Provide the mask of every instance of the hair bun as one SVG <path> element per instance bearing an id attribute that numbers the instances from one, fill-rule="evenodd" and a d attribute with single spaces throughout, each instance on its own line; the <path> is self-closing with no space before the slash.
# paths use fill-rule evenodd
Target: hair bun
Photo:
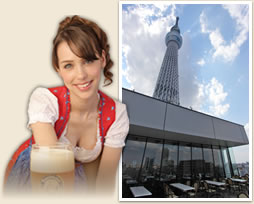
<path id="1" fill-rule="evenodd" d="M 65 27 L 69 26 L 70 22 L 71 24 L 72 19 L 70 17 L 66 17 L 64 20 L 59 23 L 58 33 L 59 32 L 63 30 L 65 29 L 63 28 L 67 28 Z"/>

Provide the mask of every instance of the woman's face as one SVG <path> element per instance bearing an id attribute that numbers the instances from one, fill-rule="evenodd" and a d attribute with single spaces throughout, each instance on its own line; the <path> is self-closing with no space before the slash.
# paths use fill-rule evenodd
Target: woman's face
<path id="1" fill-rule="evenodd" d="M 96 56 L 100 59 L 90 62 L 85 60 L 75 55 L 70 48 L 67 42 L 63 41 L 58 45 L 57 52 L 59 68 L 58 71 L 59 74 L 63 80 L 65 85 L 69 89 L 71 96 L 80 98 L 85 100 L 91 98 L 96 95 L 98 90 L 100 79 L 101 71 L 105 66 L 106 62 L 105 59 L 105 55 L 103 51 L 102 57 Z"/>

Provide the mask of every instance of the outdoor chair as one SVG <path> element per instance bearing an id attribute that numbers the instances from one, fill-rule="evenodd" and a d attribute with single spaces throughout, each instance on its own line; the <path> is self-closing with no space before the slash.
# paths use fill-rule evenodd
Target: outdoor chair
<path id="1" fill-rule="evenodd" d="M 194 183 L 194 188 L 195 188 L 194 192 L 188 192 L 188 197 L 197 197 L 197 193 L 199 188 L 199 183 L 195 182 L 197 183 Z"/>
<path id="2" fill-rule="evenodd" d="M 164 183 L 163 185 L 165 197 L 168 198 L 177 198 L 179 197 L 175 195 L 175 194 L 168 185 Z"/>
<path id="3" fill-rule="evenodd" d="M 216 193 L 216 190 L 209 187 L 209 185 L 204 181 L 205 192 L 207 193 L 207 197 L 209 197 L 210 194 L 215 193 Z"/>
<path id="4" fill-rule="evenodd" d="M 236 190 L 240 190 L 239 186 L 233 183 L 231 179 L 229 179 L 227 180 L 231 191 L 233 190 L 233 194 Z"/>
<path id="5" fill-rule="evenodd" d="M 225 183 L 225 186 L 223 186 L 219 187 L 219 190 L 222 191 L 226 191 L 228 187 L 228 185 L 225 179 L 222 179 L 221 182 Z"/>
<path id="6" fill-rule="evenodd" d="M 248 198 L 249 197 L 246 193 L 242 192 L 238 194 L 237 197 L 240 198 Z"/>
<path id="7" fill-rule="evenodd" d="M 204 182 L 202 179 L 200 182 L 199 180 L 199 190 L 201 191 L 205 191 Z"/>

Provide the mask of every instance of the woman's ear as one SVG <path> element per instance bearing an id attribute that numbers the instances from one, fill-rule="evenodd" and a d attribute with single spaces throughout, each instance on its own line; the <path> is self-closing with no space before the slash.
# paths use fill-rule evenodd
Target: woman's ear
<path id="1" fill-rule="evenodd" d="M 106 65 L 106 54 L 104 50 L 102 50 L 101 61 L 102 59 L 102 69 L 104 69 Z"/>

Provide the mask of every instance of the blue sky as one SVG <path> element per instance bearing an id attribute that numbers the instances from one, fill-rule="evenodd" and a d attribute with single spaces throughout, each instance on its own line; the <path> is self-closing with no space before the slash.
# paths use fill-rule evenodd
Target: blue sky
<path id="1" fill-rule="evenodd" d="M 122 4 L 122 84 L 124 88 L 135 90 L 137 92 L 152 96 L 156 81 L 166 49 L 165 40 L 166 34 L 175 23 L 176 16 L 180 16 L 179 25 L 183 39 L 183 44 L 179 52 L 178 62 L 179 70 L 180 105 L 186 107 L 202 112 L 227 120 L 244 125 L 248 136 L 249 134 L 249 6 L 245 4 L 171 4 L 168 2 L 154 2 L 147 4 L 141 4 Z M 234 151 L 237 162 L 244 162 L 249 160 L 248 144 L 245 146 L 237 147 Z"/>

